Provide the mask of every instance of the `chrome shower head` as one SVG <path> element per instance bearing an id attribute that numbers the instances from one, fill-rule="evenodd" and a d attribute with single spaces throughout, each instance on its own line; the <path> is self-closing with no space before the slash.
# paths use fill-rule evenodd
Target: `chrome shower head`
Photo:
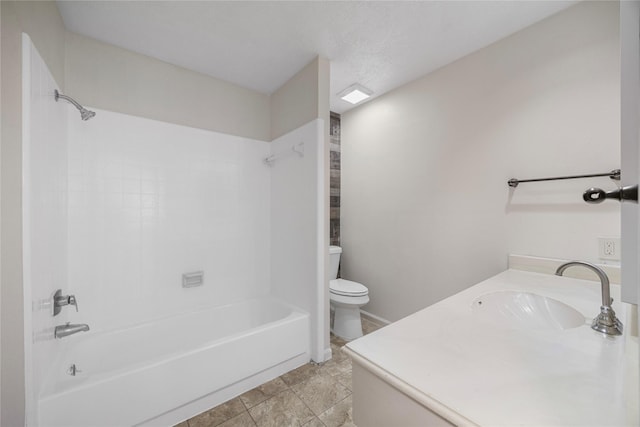
<path id="1" fill-rule="evenodd" d="M 56 102 L 61 98 L 66 100 L 76 107 L 80 112 L 82 121 L 86 121 L 95 116 L 96 113 L 92 111 L 86 109 L 81 105 L 70 97 L 59 93 L 58 90 L 55 90 L 54 95 Z"/>
<path id="2" fill-rule="evenodd" d="M 80 108 L 81 118 L 84 121 L 86 121 L 90 119 L 95 116 L 96 113 L 92 111 L 82 108 L 81 110 Z"/>

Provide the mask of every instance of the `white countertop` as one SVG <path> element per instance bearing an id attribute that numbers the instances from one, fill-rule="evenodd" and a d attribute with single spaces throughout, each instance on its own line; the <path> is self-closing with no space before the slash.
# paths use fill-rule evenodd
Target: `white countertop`
<path id="1" fill-rule="evenodd" d="M 363 358 L 390 377 L 413 391 L 414 398 L 439 413 L 455 413 L 480 426 L 577 426 L 638 425 L 638 339 L 630 336 L 608 337 L 590 329 L 591 320 L 598 314 L 601 300 L 600 283 L 551 275 L 514 270 L 508 270 L 382 329 L 347 344 L 347 352 Z M 553 298 L 573 307 L 585 316 L 585 325 L 564 330 L 513 330 L 510 325 L 488 327 L 487 323 L 479 322 L 472 312 L 472 302 L 481 295 L 501 290 L 511 290 L 529 292 Z M 627 329 L 625 311 L 630 307 L 619 303 L 620 287 L 611 284 L 611 295 L 615 300 L 613 307 Z"/>

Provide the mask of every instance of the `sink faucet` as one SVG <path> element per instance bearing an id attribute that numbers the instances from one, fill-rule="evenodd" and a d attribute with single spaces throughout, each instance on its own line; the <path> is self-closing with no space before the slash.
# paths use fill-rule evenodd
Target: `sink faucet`
<path id="1" fill-rule="evenodd" d="M 610 335 L 622 335 L 623 324 L 617 319 L 614 311 L 611 306 L 613 299 L 610 298 L 610 285 L 609 278 L 603 270 L 597 266 L 588 262 L 578 261 L 572 261 L 563 264 L 558 267 L 555 274 L 561 277 L 567 268 L 574 266 L 582 266 L 591 270 L 597 274 L 601 282 L 602 302 L 600 312 L 594 319 L 592 323 L 591 328 L 597 331 Z"/>
<path id="2" fill-rule="evenodd" d="M 56 338 L 61 338 L 78 333 L 84 331 L 89 331 L 89 326 L 85 324 L 73 324 L 67 323 L 64 325 L 60 325 L 55 327 L 54 336 Z"/>

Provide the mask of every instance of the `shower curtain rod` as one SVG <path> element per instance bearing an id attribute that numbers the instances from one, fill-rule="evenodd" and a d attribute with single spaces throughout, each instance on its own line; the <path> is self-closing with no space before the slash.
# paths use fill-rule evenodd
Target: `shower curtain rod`
<path id="1" fill-rule="evenodd" d="M 520 180 L 513 178 L 508 181 L 508 186 L 513 188 L 517 187 L 521 183 L 546 181 L 559 180 L 578 179 L 583 178 L 602 177 L 607 176 L 614 180 L 620 180 L 621 172 L 619 168 L 607 173 L 591 174 L 581 175 L 567 176 L 544 178 L 530 179 L 524 180 Z"/>

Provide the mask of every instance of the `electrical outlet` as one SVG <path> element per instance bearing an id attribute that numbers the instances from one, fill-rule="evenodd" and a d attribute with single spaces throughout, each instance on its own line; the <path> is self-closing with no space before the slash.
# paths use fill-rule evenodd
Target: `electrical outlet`
<path id="1" fill-rule="evenodd" d="M 614 260 L 620 261 L 620 257 L 621 243 L 620 238 L 598 238 L 599 259 Z"/>

